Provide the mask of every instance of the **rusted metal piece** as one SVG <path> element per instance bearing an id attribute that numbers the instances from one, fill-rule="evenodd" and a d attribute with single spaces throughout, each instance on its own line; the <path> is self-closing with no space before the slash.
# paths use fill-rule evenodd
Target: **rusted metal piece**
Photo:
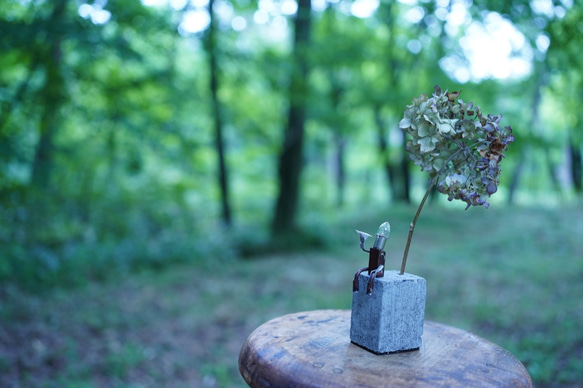
<path id="1" fill-rule="evenodd" d="M 370 277 L 367 285 L 367 289 L 366 294 L 368 295 L 372 295 L 373 291 L 374 283 L 374 279 L 377 277 L 381 277 L 377 275 L 382 272 L 383 274 L 384 272 L 384 265 L 380 265 L 378 268 L 370 272 Z"/>
<path id="2" fill-rule="evenodd" d="M 380 250 L 374 247 L 373 247 L 368 251 L 369 255 L 369 263 L 368 267 L 360 268 L 356 273 L 354 277 L 353 284 L 353 292 L 359 292 L 359 283 L 358 279 L 360 275 L 363 271 L 368 271 L 370 278 L 366 293 L 371 295 L 373 291 L 373 282 L 374 278 L 379 277 L 384 277 L 385 259 L 386 254 L 385 251 Z"/>
<path id="3" fill-rule="evenodd" d="M 384 275 L 385 256 L 385 252 L 374 247 L 370 248 L 369 257 L 368 272 L 370 276 L 372 271 L 377 269 L 381 266 L 383 266 L 383 270 L 377 273 L 377 277 L 383 277 Z"/>
<path id="4" fill-rule="evenodd" d="M 366 240 L 371 237 L 371 235 L 367 233 L 357 230 L 356 231 L 359 236 L 360 240 L 360 247 L 363 251 L 368 253 L 369 252 L 364 246 Z"/>
<path id="5" fill-rule="evenodd" d="M 359 269 L 356 273 L 354 277 L 353 284 L 353 292 L 358 292 L 359 290 L 359 281 L 358 279 L 361 273 L 364 271 L 368 270 L 369 267 L 366 267 Z"/>

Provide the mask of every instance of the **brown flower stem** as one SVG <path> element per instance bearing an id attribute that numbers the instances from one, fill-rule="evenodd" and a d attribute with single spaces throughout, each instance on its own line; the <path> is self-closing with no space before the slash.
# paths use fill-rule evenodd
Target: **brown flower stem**
<path id="1" fill-rule="evenodd" d="M 430 185 L 421 202 L 418 208 L 414 218 L 410 226 L 407 243 L 405 249 L 403 257 L 401 266 L 400 275 L 404 274 L 406 264 L 409 250 L 415 226 L 418 219 L 421 211 L 431 191 L 438 181 L 439 177 L 444 172 L 450 161 L 454 159 L 458 153 L 463 152 L 464 147 L 460 147 L 448 158 L 432 180 Z"/>
<path id="2" fill-rule="evenodd" d="M 405 249 L 403 257 L 401 266 L 400 275 L 404 274 L 409 250 L 414 230 L 417 221 L 421 211 L 431 191 L 435 185 L 436 180 L 433 180 L 427 191 L 424 196 L 418 208 L 414 218 L 410 226 L 407 243 Z"/>

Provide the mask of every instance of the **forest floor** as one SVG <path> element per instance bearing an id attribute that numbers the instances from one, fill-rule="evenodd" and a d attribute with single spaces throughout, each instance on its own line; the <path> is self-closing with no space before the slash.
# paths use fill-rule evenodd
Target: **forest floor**
<path id="1" fill-rule="evenodd" d="M 336 248 L 306 253 L 271 253 L 252 259 L 225 258 L 219 266 L 213 264 L 216 260 L 172 267 L 158 271 L 150 270 L 73 289 L 54 289 L 41 294 L 29 294 L 7 286 L 0 287 L 0 387 L 245 387 L 237 366 L 238 353 L 246 337 L 258 326 L 268 320 L 284 314 L 316 309 L 350 309 L 353 272 L 367 263 L 367 256 L 359 250 L 355 228 L 373 232 L 384 219 L 348 227 Z M 421 217 L 412 246 L 407 271 L 425 277 L 428 283 L 426 319 L 460 327 L 507 348 L 523 362 L 539 387 L 580 387 L 583 380 L 583 232 L 583 209 L 579 207 L 566 209 L 471 209 L 466 212 L 433 210 L 430 206 Z M 409 219 L 391 220 L 393 233 L 387 247 L 389 269 L 399 268 Z"/>

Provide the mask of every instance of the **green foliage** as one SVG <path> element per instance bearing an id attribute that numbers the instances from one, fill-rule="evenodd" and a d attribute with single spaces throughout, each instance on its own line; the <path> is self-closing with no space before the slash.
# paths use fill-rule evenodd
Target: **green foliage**
<path id="1" fill-rule="evenodd" d="M 89 204 L 92 198 L 80 197 L 74 203 L 72 197 L 67 197 L 67 207 L 57 207 L 60 200 L 57 194 L 39 196 L 27 191 L 25 198 L 14 198 L 0 209 L 6 220 L 0 227 L 1 258 L 0 263 L 0 284 L 17 284 L 30 290 L 41 291 L 51 286 L 66 287 L 128 274 L 142 268 L 160 268 L 175 264 L 205 260 L 209 253 L 221 246 L 220 235 L 206 235 L 205 230 L 217 227 L 204 211 L 185 212 L 179 203 L 184 193 L 184 189 L 174 188 L 177 192 L 153 190 L 141 188 L 142 201 L 135 202 L 135 193 L 125 191 L 105 193 L 104 198 Z"/>
<path id="2" fill-rule="evenodd" d="M 405 154 L 398 124 L 404 101 L 417 90 L 425 90 L 437 82 L 455 84 L 438 65 L 441 58 L 457 49 L 445 32 L 447 21 L 436 16 L 436 3 L 381 2 L 375 15 L 358 19 L 340 4 L 328 3 L 325 11 L 314 10 L 310 64 L 307 122 L 300 207 L 300 227 L 283 241 L 271 241 L 267 229 L 277 191 L 277 154 L 282 150 L 290 71 L 291 19 L 281 16 L 263 25 L 250 22 L 258 3 L 225 2 L 231 13 L 247 19 L 245 30 L 235 30 L 219 12 L 217 51 L 227 162 L 232 190 L 235 229 L 225 232 L 218 225 L 217 168 L 208 80 L 210 72 L 203 32 L 189 35 L 178 28 L 187 10 L 145 6 L 140 2 L 109 1 L 103 6 L 112 16 L 104 25 L 82 16 L 79 7 L 92 2 L 43 2 L 7 0 L 0 11 L 0 281 L 42 290 L 49 286 L 82 285 L 92 280 L 118 276 L 142 268 L 159 268 L 173 263 L 206 261 L 211 251 L 224 243 L 223 233 L 230 233 L 225 249 L 251 256 L 258 253 L 329 247 L 325 222 L 312 222 L 352 208 L 362 209 L 379 200 L 385 207 L 397 182 L 385 180 L 385 161 L 393 170 L 400 168 Z M 541 115 L 536 121 L 532 113 L 538 84 L 535 76 L 518 82 L 491 80 L 463 85 L 464 92 L 481 98 L 483 110 L 503 111 L 514 125 L 518 141 L 509 150 L 508 171 L 499 183 L 494 172 L 488 173 L 502 193 L 517 191 L 520 198 L 566 201 L 574 197 L 562 175 L 558 195 L 548 197 L 553 172 L 569 167 L 562 162 L 565 142 L 572 137 L 575 148 L 580 145 L 580 84 L 577 29 L 581 6 L 574 3 L 563 17 L 545 17 L 544 30 L 532 28 L 532 18 L 539 18 L 523 0 L 505 8 L 505 16 L 516 22 L 534 48 L 540 33 L 552 39 L 547 58 L 536 50 L 535 60 L 544 59 L 544 66 L 535 67 L 550 83 L 541 85 Z M 467 179 L 444 173 L 441 189 L 461 198 Z M 486 9 L 496 9 L 500 2 L 480 1 L 470 11 L 476 21 Z M 412 198 L 424 184 L 420 173 L 410 176 Z M 407 19 L 412 10 L 425 16 L 413 22 Z M 422 137 L 425 151 L 433 145 L 432 137 Z M 266 33 L 279 22 L 281 35 Z M 487 197 L 489 182 L 482 185 L 481 200 Z M 55 14 L 59 4 L 64 4 L 63 13 Z M 377 145 L 386 140 L 384 152 Z"/>

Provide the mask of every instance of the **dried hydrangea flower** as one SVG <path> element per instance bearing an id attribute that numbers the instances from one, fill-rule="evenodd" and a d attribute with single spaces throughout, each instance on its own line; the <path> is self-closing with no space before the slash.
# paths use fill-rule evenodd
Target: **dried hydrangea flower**
<path id="1" fill-rule="evenodd" d="M 510 126 L 501 129 L 499 124 L 502 116 L 484 115 L 479 107 L 471 103 L 467 104 L 458 98 L 460 93 L 444 91 L 437 85 L 431 99 L 426 94 L 414 99 L 412 104 L 408 106 L 399 125 L 408 137 L 406 146 L 412 160 L 429 174 L 432 184 L 436 185 L 439 192 L 447 194 L 449 200 L 459 199 L 467 203 L 467 207 L 482 205 L 488 207 L 487 198 L 498 190 L 500 172 L 499 164 L 509 143 L 514 140 Z"/>
<path id="2" fill-rule="evenodd" d="M 404 274 L 410 244 L 417 219 L 433 187 L 437 186 L 438 191 L 448 195 L 448 200 L 458 199 L 464 201 L 467 205 L 466 209 L 472 206 L 489 206 L 487 199 L 497 191 L 500 180 L 500 170 L 499 165 L 509 144 L 515 140 L 509 125 L 503 129 L 499 125 L 502 116 L 484 115 L 479 107 L 462 101 L 459 97 L 460 92 L 447 92 L 436 86 L 435 91 L 430 99 L 426 94 L 414 99 L 404 112 L 404 116 L 399 125 L 407 137 L 406 147 L 412 160 L 429 174 L 431 184 L 420 204 L 410 226 L 408 238 L 403 257 L 400 274 Z"/>

